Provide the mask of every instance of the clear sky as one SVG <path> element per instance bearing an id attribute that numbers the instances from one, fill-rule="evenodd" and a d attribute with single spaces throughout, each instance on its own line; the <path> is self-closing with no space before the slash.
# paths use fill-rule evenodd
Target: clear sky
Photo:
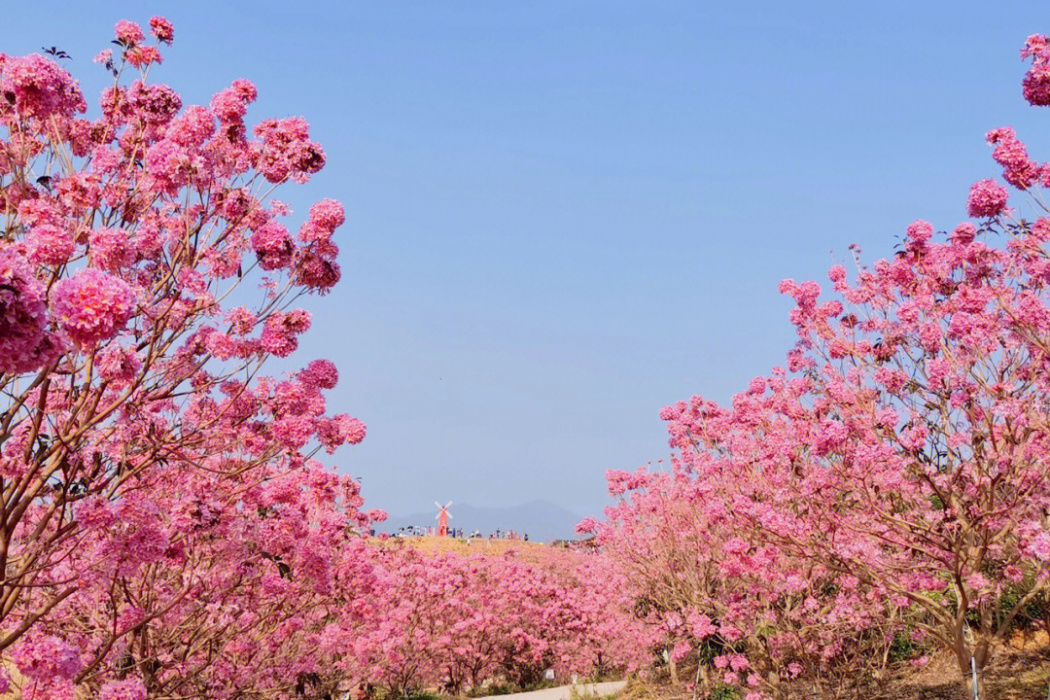
<path id="1" fill-rule="evenodd" d="M 963 220 L 969 184 L 997 174 L 982 136 L 990 128 L 1013 124 L 1038 161 L 1050 158 L 1042 141 L 1049 114 L 1024 106 L 1019 85 L 1024 69 L 1017 53 L 1029 33 L 1050 31 L 1050 15 L 1042 2 L 510 2 L 211 2 L 33 2 L 3 8 L 1 52 L 23 54 L 56 44 L 74 57 L 69 65 L 93 99 L 105 77 L 90 58 L 110 40 L 115 21 L 164 14 L 175 24 L 176 38 L 154 79 L 172 84 L 188 103 L 203 102 L 237 77 L 253 79 L 261 95 L 249 118 L 304 115 L 328 153 L 328 167 L 308 185 L 279 195 L 301 213 L 316 199 L 335 196 L 346 204 L 349 219 L 339 234 L 343 280 L 332 294 L 309 302 L 315 322 L 297 358 L 329 357 L 342 371 L 330 408 L 359 416 L 370 428 L 365 443 L 336 454 L 340 468 L 362 478 L 368 505 L 407 514 L 450 499 L 491 507 L 544 498 L 584 515 L 605 505 L 603 470 L 634 468 L 668 454 L 659 408 L 696 392 L 723 401 L 781 360 L 792 342 L 788 302 L 775 291 L 780 278 L 819 279 L 858 242 L 869 260 L 888 255 L 910 221 L 922 217 L 944 230 Z"/>

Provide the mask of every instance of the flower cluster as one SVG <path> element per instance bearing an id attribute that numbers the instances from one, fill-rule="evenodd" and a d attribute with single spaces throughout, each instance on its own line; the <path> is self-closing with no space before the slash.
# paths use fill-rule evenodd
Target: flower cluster
<path id="1" fill-rule="evenodd" d="M 0 91 L 9 98 L 0 102 L 0 116 L 6 119 L 25 120 L 34 120 L 41 125 L 51 118 L 70 119 L 77 113 L 86 112 L 86 102 L 77 82 L 64 70 L 52 61 L 35 54 L 24 57 L 12 57 L 0 54 Z"/>
<path id="2" fill-rule="evenodd" d="M 1003 178 L 1012 185 L 1020 189 L 1027 189 L 1036 183 L 1040 174 L 1040 168 L 1038 164 L 1030 160 L 1025 145 L 1017 139 L 1015 130 L 1010 127 L 1000 127 L 989 132 L 986 136 L 988 143 L 994 146 L 993 157 L 1003 168 Z"/>
<path id="3" fill-rule="evenodd" d="M 57 323 L 79 347 L 86 347 L 111 338 L 125 325 L 134 310 L 135 296 L 131 287 L 121 279 L 96 269 L 85 269 L 56 283 L 51 293 L 51 311 Z"/>
<path id="4" fill-rule="evenodd" d="M 1050 46 L 1046 36 L 1037 34 L 1029 37 L 1024 48 L 1021 53 L 1022 58 L 1032 58 L 1033 64 L 1025 76 L 1023 82 L 1023 91 L 1025 99 L 1031 104 L 1037 106 L 1050 106 Z"/>
<path id="5" fill-rule="evenodd" d="M 58 637 L 32 635 L 26 637 L 14 649 L 11 654 L 11 659 L 22 675 L 34 680 L 47 682 L 72 679 L 81 667 L 78 651 Z"/>
<path id="6" fill-rule="evenodd" d="M 280 183 L 289 178 L 302 182 L 311 174 L 318 172 L 325 165 L 325 154 L 320 145 L 309 139 L 309 127 L 303 118 L 294 117 L 285 119 L 273 119 L 265 120 L 255 127 L 254 134 L 262 139 L 256 150 L 256 166 L 267 180 L 274 183 Z"/>
<path id="7" fill-rule="evenodd" d="M 334 200 L 322 200 L 311 207 L 309 220 L 300 228 L 299 237 L 303 242 L 310 243 L 321 241 L 329 241 L 336 229 L 345 222 L 345 214 L 342 204 Z"/>
<path id="8" fill-rule="evenodd" d="M 1005 211 L 1008 198 L 1008 190 L 991 179 L 977 181 L 971 188 L 968 201 L 968 214 L 973 217 L 990 218 L 1000 215 Z"/>
<path id="9" fill-rule="evenodd" d="M 0 374 L 15 374 L 33 371 L 53 361 L 62 352 L 62 344 L 48 329 L 47 317 L 42 286 L 35 278 L 27 261 L 12 248 L 0 248 Z"/>

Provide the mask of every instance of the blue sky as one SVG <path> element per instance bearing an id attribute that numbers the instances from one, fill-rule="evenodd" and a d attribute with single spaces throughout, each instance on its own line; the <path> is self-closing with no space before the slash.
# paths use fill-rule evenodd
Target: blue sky
<path id="1" fill-rule="evenodd" d="M 308 185 L 280 193 L 301 214 L 318 198 L 343 200 L 349 219 L 339 233 L 344 279 L 332 294 L 309 302 L 315 321 L 297 360 L 331 357 L 342 371 L 331 409 L 357 415 L 370 426 L 366 442 L 335 455 L 340 467 L 361 478 L 369 505 L 407 514 L 450 499 L 491 507 L 544 498 L 584 515 L 605 505 L 603 470 L 634 468 L 668 454 L 659 408 L 696 392 L 723 401 L 782 359 L 792 342 L 788 302 L 775 291 L 781 278 L 826 280 L 825 271 L 858 242 L 868 260 L 888 255 L 910 221 L 923 217 L 942 230 L 961 222 L 970 183 L 997 174 L 982 136 L 990 128 L 1012 124 L 1041 161 L 1047 115 L 1023 104 L 1019 50 L 1029 33 L 1050 31 L 1050 17 L 1041 3 L 643 2 L 425 2 L 311 3 L 26 2 L 4 10 L 4 53 L 23 54 L 56 44 L 74 56 L 70 67 L 94 97 L 105 77 L 89 60 L 109 41 L 115 21 L 164 14 L 175 24 L 176 40 L 153 79 L 175 86 L 189 103 L 201 103 L 236 78 L 250 78 L 260 89 L 250 119 L 303 114 L 328 153 L 328 167 Z"/>

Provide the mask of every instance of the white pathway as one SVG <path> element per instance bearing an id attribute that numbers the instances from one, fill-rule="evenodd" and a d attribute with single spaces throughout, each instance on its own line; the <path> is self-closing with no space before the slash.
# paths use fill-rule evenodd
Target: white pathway
<path id="1" fill-rule="evenodd" d="M 600 697 L 618 692 L 626 685 L 626 681 L 613 681 L 611 682 L 569 685 L 519 693 L 496 696 L 489 696 L 476 700 L 487 700 L 491 698 L 502 700 L 569 700 L 573 688 L 575 688 L 578 696 Z"/>

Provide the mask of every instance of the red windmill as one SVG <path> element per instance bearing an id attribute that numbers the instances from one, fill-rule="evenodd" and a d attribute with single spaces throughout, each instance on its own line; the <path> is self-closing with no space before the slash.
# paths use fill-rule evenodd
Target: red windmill
<path id="1" fill-rule="evenodd" d="M 449 520 L 452 516 L 448 513 L 448 508 L 452 505 L 452 501 L 449 501 L 444 507 L 435 501 L 435 505 L 440 510 L 436 518 L 438 521 L 438 528 L 437 535 L 440 537 L 447 537 L 449 528 Z"/>

